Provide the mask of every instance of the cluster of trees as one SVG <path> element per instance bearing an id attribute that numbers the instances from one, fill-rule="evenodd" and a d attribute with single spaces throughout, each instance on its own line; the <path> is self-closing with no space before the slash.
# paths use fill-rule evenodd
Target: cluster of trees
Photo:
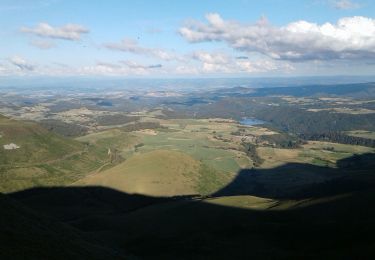
<path id="1" fill-rule="evenodd" d="M 137 149 L 144 146 L 144 143 L 138 143 L 140 144 L 136 144 L 134 147 L 134 148 L 136 152 L 139 150 Z"/>
<path id="2" fill-rule="evenodd" d="M 258 138 L 262 141 L 265 141 L 269 143 L 278 148 L 282 148 L 289 149 L 299 148 L 301 145 L 305 143 L 305 141 L 293 136 L 286 133 L 280 133 L 278 134 L 261 136 Z"/>
<path id="3" fill-rule="evenodd" d="M 373 131 L 375 130 L 375 114 L 359 114 L 361 115 L 338 113 L 330 113 L 326 111 L 314 112 L 307 111 L 297 107 L 283 106 L 260 110 L 256 112 L 256 117 L 269 123 L 275 127 L 282 130 L 298 134 L 315 133 L 337 132 L 355 130 L 359 129 Z"/>
<path id="4" fill-rule="evenodd" d="M 339 132 L 329 132 L 325 133 L 321 133 L 301 134 L 300 137 L 306 140 L 327 141 L 346 144 L 357 145 L 365 146 L 370 147 L 375 147 L 375 140 L 367 138 L 358 137 L 346 135 Z"/>
<path id="5" fill-rule="evenodd" d="M 292 133 L 304 140 L 314 140 L 335 142 L 339 143 L 375 147 L 375 141 L 371 139 L 359 137 L 350 136 L 343 133 L 345 131 L 355 130 L 359 129 L 371 131 L 375 131 L 375 114 L 352 114 L 321 112 L 311 112 L 292 106 L 283 106 L 279 107 L 274 107 L 267 109 L 258 110 L 256 113 L 256 117 L 267 122 L 273 127 L 277 129 L 288 133 Z M 274 142 L 284 148 L 289 146 L 292 148 L 301 144 L 299 141 L 293 140 L 281 140 Z M 270 136 L 265 138 L 274 138 Z"/>
<path id="6" fill-rule="evenodd" d="M 312 112 L 305 109 L 298 104 L 286 104 L 281 100 L 261 95 L 258 97 L 223 97 L 209 104 L 199 105 L 189 107 L 189 109 L 176 107 L 173 111 L 168 110 L 164 111 L 167 118 L 187 118 L 191 117 L 202 118 L 209 118 L 214 117 L 229 118 L 238 120 L 244 117 L 253 117 L 265 121 L 267 126 L 277 129 L 278 132 L 290 133 L 297 137 L 304 140 L 323 140 L 340 143 L 361 145 L 373 147 L 375 142 L 370 139 L 345 135 L 344 131 L 360 130 L 375 131 L 375 114 L 356 114 L 336 113 L 325 111 Z M 293 139 L 276 137 L 276 140 L 268 140 L 272 143 L 281 148 L 294 148 L 299 146 L 303 142 Z M 348 85 L 345 90 L 334 85 L 330 91 L 345 94 L 353 91 L 353 86 Z M 301 92 L 296 96 L 304 96 L 310 89 L 302 88 L 304 89 L 295 89 Z M 374 89 L 373 84 L 363 86 L 365 90 Z M 280 104 L 277 106 L 273 106 L 267 105 L 271 102 Z M 240 132 L 233 132 L 232 135 L 240 135 Z M 272 91 L 286 91 L 279 88 Z M 265 94 L 269 90 L 265 88 Z"/>
<path id="7" fill-rule="evenodd" d="M 59 120 L 51 119 L 48 119 L 40 121 L 40 125 L 46 129 L 52 132 L 68 137 L 74 137 L 81 136 L 87 134 L 88 130 L 88 128 L 84 126 L 72 123 L 67 123 Z"/>
<path id="8" fill-rule="evenodd" d="M 101 125 L 105 126 L 112 125 L 119 125 L 137 121 L 138 120 L 141 118 L 137 116 L 129 116 L 121 114 L 115 114 L 113 115 L 107 115 L 99 116 L 97 119 L 98 124 Z"/>
<path id="9" fill-rule="evenodd" d="M 252 160 L 255 167 L 260 166 L 264 161 L 258 154 L 256 148 L 257 146 L 251 143 L 242 143 L 243 147 L 244 147 L 244 151 L 251 160 Z"/>

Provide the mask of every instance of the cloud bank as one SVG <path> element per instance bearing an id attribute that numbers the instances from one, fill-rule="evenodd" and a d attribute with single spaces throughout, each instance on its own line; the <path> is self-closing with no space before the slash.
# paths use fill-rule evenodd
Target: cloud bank
<path id="1" fill-rule="evenodd" d="M 235 21 L 225 20 L 217 13 L 211 13 L 206 15 L 206 23 L 195 21 L 191 22 L 179 30 L 180 35 L 188 41 L 193 43 L 202 42 L 224 42 L 234 49 L 249 53 L 254 52 L 262 54 L 276 60 L 299 61 L 319 60 L 354 59 L 375 59 L 375 19 L 359 16 L 341 18 L 334 24 L 330 23 L 318 24 L 301 20 L 279 27 L 273 26 L 264 18 L 253 24 L 243 24 Z"/>

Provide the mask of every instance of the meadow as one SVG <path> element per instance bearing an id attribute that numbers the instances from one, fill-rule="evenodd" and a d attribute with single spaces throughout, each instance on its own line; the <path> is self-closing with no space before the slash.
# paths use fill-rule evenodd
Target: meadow
<path id="1" fill-rule="evenodd" d="M 161 127 L 153 129 L 144 129 L 124 133 L 121 128 L 108 130 L 79 138 L 79 140 L 95 144 L 104 143 L 119 150 L 124 160 L 113 168 L 107 168 L 89 175 L 76 182 L 75 185 L 98 185 L 112 188 L 129 193 L 145 194 L 155 196 L 202 195 L 212 194 L 231 183 L 241 170 L 245 169 L 268 170 L 293 163 L 302 165 L 297 167 L 289 167 L 283 171 L 292 174 L 299 174 L 301 178 L 307 178 L 303 183 L 309 183 L 311 179 L 311 169 L 301 166 L 304 164 L 314 166 L 335 168 L 338 160 L 344 159 L 353 155 L 374 152 L 373 148 L 326 142 L 310 141 L 296 148 L 284 149 L 275 147 L 269 143 L 264 142 L 256 144 L 256 152 L 264 162 L 256 167 L 253 161 L 245 152 L 242 144 L 243 140 L 257 140 L 256 137 L 267 136 L 277 133 L 263 126 L 254 126 L 244 127 L 235 121 L 215 119 L 158 119 L 149 115 L 143 117 L 142 121 L 157 122 Z M 268 177 L 264 175 L 264 180 L 279 183 L 277 174 L 272 174 Z M 235 134 L 241 129 L 242 137 Z M 318 181 L 323 181 L 325 177 Z"/>

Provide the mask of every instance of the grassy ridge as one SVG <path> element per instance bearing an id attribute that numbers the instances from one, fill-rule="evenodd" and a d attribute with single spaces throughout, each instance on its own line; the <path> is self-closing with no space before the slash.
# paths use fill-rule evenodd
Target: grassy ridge
<path id="1" fill-rule="evenodd" d="M 5 118 L 0 118 L 0 133 L 2 137 L 0 139 L 0 165 L 9 164 L 34 163 L 47 161 L 57 159 L 68 154 L 80 151 L 84 149 L 84 145 L 83 144 L 70 139 L 64 138 L 48 131 L 35 123 L 31 122 L 18 121 Z M 12 150 L 7 150 L 3 149 L 3 145 L 9 144 L 13 143 L 19 146 L 20 148 Z"/>
<path id="2" fill-rule="evenodd" d="M 63 137 L 47 130 L 32 122 L 18 121 L 0 117 L 0 175 L 1 179 L 0 186 L 0 192 L 11 192 L 37 186 L 44 186 L 67 185 L 79 179 L 103 165 L 107 160 L 107 147 L 96 145 L 90 145 L 71 139 Z M 3 145 L 15 143 L 19 148 L 11 150 L 4 149 Z"/>
<path id="3" fill-rule="evenodd" d="M 139 193 L 151 195 L 171 195 L 194 194 L 193 183 L 194 175 L 199 167 L 199 163 L 185 154 L 172 151 L 157 150 L 150 152 L 132 156 L 131 158 L 120 164 L 110 169 L 90 175 L 75 183 L 78 185 L 99 185 L 113 188 L 130 193 Z"/>
<path id="4" fill-rule="evenodd" d="M 170 196 L 200 194 L 204 195 L 209 194 L 221 188 L 231 180 L 230 175 L 218 171 L 198 161 L 186 154 L 177 151 L 157 150 L 134 155 L 124 162 L 110 169 L 92 174 L 76 182 L 76 185 L 98 185 L 112 188 L 129 193 L 145 194 L 155 196 Z"/>

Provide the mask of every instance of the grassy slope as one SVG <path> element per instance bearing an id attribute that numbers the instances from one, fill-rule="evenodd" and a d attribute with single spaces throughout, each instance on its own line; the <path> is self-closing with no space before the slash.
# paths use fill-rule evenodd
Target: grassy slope
<path id="1" fill-rule="evenodd" d="M 114 188 L 129 193 L 134 193 L 151 195 L 156 196 L 166 196 L 185 195 L 201 193 L 208 193 L 216 190 L 225 185 L 229 180 L 225 179 L 224 175 L 202 164 L 188 155 L 177 151 L 156 150 L 154 151 L 134 155 L 124 162 L 110 169 L 90 175 L 77 182 L 76 185 L 99 185 Z M 206 173 L 210 175 L 210 183 L 205 179 Z"/>
<path id="2" fill-rule="evenodd" d="M 142 152 L 158 149 L 164 149 L 181 151 L 190 155 L 194 158 L 203 162 L 216 170 L 223 171 L 230 173 L 235 173 L 241 168 L 236 157 L 240 158 L 241 162 L 246 161 L 246 155 L 234 151 L 228 148 L 236 148 L 238 145 L 213 139 L 213 132 L 226 136 L 237 129 L 235 123 L 226 123 L 210 122 L 210 120 L 182 119 L 177 120 L 161 120 L 161 124 L 169 129 L 171 131 L 158 131 L 156 135 L 141 135 L 144 146 L 138 150 Z"/>
<path id="3" fill-rule="evenodd" d="M 159 150 L 133 156 L 124 162 L 108 170 L 90 175 L 76 183 L 79 185 L 99 185 L 114 188 L 129 193 L 133 193 L 153 195 L 161 195 L 194 194 L 193 183 L 190 177 L 194 177 L 194 173 L 198 171 L 199 163 L 187 155 L 172 151 Z"/>
<path id="4" fill-rule="evenodd" d="M 165 120 L 160 123 L 174 131 L 155 131 L 151 134 L 141 132 L 125 133 L 119 129 L 112 129 L 78 138 L 79 140 L 95 144 L 104 144 L 108 146 L 116 146 L 121 153 L 128 161 L 113 169 L 102 173 L 97 173 L 77 183 L 83 185 L 101 185 L 118 189 L 124 191 L 152 195 L 171 195 L 200 194 L 204 195 L 212 193 L 223 187 L 235 177 L 235 173 L 240 169 L 237 163 L 242 159 L 243 153 L 232 150 L 239 145 L 231 142 L 225 142 L 212 138 L 214 129 L 226 138 L 230 138 L 230 133 L 237 127 L 232 123 L 219 123 L 208 120 Z M 298 149 L 280 149 L 269 147 L 258 147 L 258 153 L 266 161 L 260 168 L 270 168 L 292 162 L 303 163 L 334 167 L 336 160 L 350 156 L 354 152 L 361 153 L 374 151 L 370 148 L 348 145 L 344 145 L 320 142 L 312 142 Z M 189 172 L 173 174 L 170 167 L 183 160 L 193 161 L 199 161 L 199 166 Z M 289 168 L 284 170 L 298 174 L 301 170 L 305 173 L 302 177 L 311 175 L 307 167 Z M 162 150 L 169 150 L 175 156 L 166 156 L 159 160 L 157 158 Z M 140 142 L 144 145 L 134 149 L 134 144 Z M 334 151 L 323 150 L 326 147 L 334 147 Z M 163 177 L 160 171 L 164 172 L 167 177 Z M 244 167 L 248 165 L 248 160 L 244 163 Z M 187 157 L 181 157 L 182 152 Z M 306 179 L 311 182 L 311 177 Z"/>
<path id="5" fill-rule="evenodd" d="M 0 139 L 0 164 L 2 165 L 6 164 L 39 163 L 56 159 L 69 154 L 83 150 L 84 146 L 83 144 L 69 139 L 67 139 L 52 133 L 32 122 L 18 121 L 5 118 L 0 118 L 0 133 L 2 136 Z M 13 143 L 17 144 L 21 148 L 13 150 L 5 150 L 2 145 Z"/>
<path id="6" fill-rule="evenodd" d="M 0 186 L 0 192 L 11 192 L 37 186 L 42 186 L 65 185 L 73 182 L 101 166 L 107 160 L 106 147 L 92 146 L 87 146 L 81 142 L 71 139 L 63 137 L 48 131 L 37 124 L 32 122 L 18 121 L 9 119 L 5 117 L 0 117 L 0 175 L 1 179 Z M 4 150 L 3 144 L 16 143 L 20 148 L 12 150 Z"/>
<path id="7" fill-rule="evenodd" d="M 269 147 L 261 147 L 257 148 L 258 155 L 265 160 L 261 167 L 264 168 L 273 168 L 284 164 L 293 162 L 298 163 L 306 163 L 321 166 L 328 166 L 333 167 L 337 161 L 351 156 L 355 154 L 373 153 L 375 149 L 373 148 L 355 145 L 342 144 L 318 141 L 309 141 L 308 143 L 297 149 L 285 149 Z M 327 148 L 331 148 L 333 150 L 327 150 Z"/>

